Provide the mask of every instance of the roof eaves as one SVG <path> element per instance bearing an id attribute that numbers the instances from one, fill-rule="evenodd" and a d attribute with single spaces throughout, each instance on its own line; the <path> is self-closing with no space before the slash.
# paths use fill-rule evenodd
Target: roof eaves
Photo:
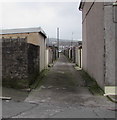
<path id="1" fill-rule="evenodd" d="M 20 33 L 18 34 L 23 33 L 30 33 L 37 32 L 42 33 L 42 34 L 46 39 L 46 34 L 42 29 L 41 27 L 37 27 L 33 28 L 27 28 L 13 29 L 4 29 L 0 30 L 0 34 L 2 35 L 9 34 L 17 34 Z"/>
<path id="2" fill-rule="evenodd" d="M 40 27 L 40 33 L 42 33 L 42 34 L 46 39 L 47 37 L 47 36 L 44 30 Z"/>

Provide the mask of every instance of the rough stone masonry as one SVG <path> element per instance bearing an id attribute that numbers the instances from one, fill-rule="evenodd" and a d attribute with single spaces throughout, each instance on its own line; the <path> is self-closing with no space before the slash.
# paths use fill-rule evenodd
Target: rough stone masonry
<path id="1" fill-rule="evenodd" d="M 26 37 L 24 38 L 16 37 L 18 38 L 4 38 L 3 36 L 2 41 L 2 82 L 3 86 L 5 86 L 15 88 L 27 88 L 34 82 L 34 78 L 36 77 L 39 72 L 39 46 L 34 45 L 26 42 L 27 38 Z"/>

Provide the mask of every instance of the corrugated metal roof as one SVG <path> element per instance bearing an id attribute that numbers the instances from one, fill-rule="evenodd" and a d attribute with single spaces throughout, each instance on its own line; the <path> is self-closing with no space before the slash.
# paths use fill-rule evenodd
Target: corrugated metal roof
<path id="1" fill-rule="evenodd" d="M 46 33 L 43 31 L 41 27 L 36 27 L 34 28 L 25 28 L 11 29 L 4 29 L 0 30 L 0 34 L 4 35 L 5 34 L 11 34 L 24 33 L 28 33 L 37 32 L 42 33 L 46 38 Z"/>

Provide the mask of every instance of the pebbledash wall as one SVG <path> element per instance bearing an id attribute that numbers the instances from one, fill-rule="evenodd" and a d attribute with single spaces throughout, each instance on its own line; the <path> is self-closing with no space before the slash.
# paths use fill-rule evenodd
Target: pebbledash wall
<path id="1" fill-rule="evenodd" d="M 81 1 L 79 9 L 82 11 L 82 22 L 83 32 L 82 30 L 83 36 L 83 45 L 82 43 L 83 50 L 82 48 L 83 56 L 83 69 L 89 73 L 89 75 L 95 79 L 102 89 L 104 89 L 104 86 L 116 86 L 115 82 L 117 77 L 116 78 L 117 72 L 117 58 L 115 54 L 116 54 L 117 38 L 116 34 L 117 18 L 117 6 L 112 3 L 102 2 L 83 2 Z"/>
<path id="2" fill-rule="evenodd" d="M 15 88 L 28 88 L 35 80 L 35 78 L 39 72 L 45 69 L 46 64 L 45 63 L 45 54 L 46 40 L 45 42 L 46 35 L 42 29 L 40 28 L 22 28 L 24 29 L 7 30 L 3 30 L 1 36 L 2 34 L 2 83 L 3 85 Z"/>

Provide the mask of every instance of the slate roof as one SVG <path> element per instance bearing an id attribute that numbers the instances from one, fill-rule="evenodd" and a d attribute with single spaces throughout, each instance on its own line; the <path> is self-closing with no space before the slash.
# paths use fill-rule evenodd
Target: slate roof
<path id="1" fill-rule="evenodd" d="M 41 27 L 37 27 L 33 28 L 25 28 L 11 29 L 4 29 L 0 30 L 0 34 L 3 35 L 7 34 L 11 34 L 24 33 L 32 33 L 37 32 L 41 33 L 44 37 L 46 37 L 46 33 L 43 31 Z"/>

